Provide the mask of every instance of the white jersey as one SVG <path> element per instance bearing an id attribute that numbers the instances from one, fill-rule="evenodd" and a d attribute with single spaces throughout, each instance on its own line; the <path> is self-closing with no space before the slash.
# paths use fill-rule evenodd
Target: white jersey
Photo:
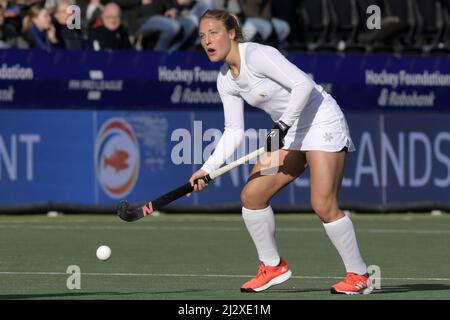
<path id="1" fill-rule="evenodd" d="M 335 100 L 318 85 L 306 74 L 289 61 L 276 49 L 270 46 L 249 42 L 239 44 L 239 48 L 241 63 L 239 76 L 234 78 L 227 64 L 223 65 L 217 78 L 217 88 L 223 104 L 225 120 L 225 130 L 213 153 L 201 168 L 209 173 L 220 167 L 234 152 L 241 142 L 244 135 L 244 100 L 251 106 L 264 110 L 275 122 L 280 120 L 291 127 L 285 139 L 284 149 L 337 151 L 347 146 L 352 152 L 353 148 L 345 119 Z M 327 146 L 323 146 L 322 137 L 332 143 Z"/>

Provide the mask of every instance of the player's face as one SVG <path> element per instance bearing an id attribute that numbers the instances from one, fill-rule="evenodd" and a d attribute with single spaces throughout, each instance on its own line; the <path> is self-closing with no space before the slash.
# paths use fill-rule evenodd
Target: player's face
<path id="1" fill-rule="evenodd" d="M 233 38 L 233 32 L 228 31 L 222 21 L 211 18 L 205 18 L 201 20 L 199 27 L 199 35 L 201 42 L 203 48 L 211 61 L 214 62 L 220 61 L 225 59 L 231 49 L 231 42 Z"/>

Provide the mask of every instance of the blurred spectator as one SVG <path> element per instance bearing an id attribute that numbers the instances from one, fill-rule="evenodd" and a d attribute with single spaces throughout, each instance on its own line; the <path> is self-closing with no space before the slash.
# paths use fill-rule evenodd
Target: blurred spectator
<path id="1" fill-rule="evenodd" d="M 193 43 L 198 39 L 197 35 L 193 40 L 193 36 L 196 30 L 198 30 L 199 20 L 203 13 L 209 9 L 212 9 L 214 5 L 211 0 L 176 0 L 177 8 L 179 12 L 178 17 L 182 29 L 179 37 L 176 39 L 174 44 L 169 48 L 169 52 L 175 51 L 180 49 L 184 45 L 188 45 L 192 39 Z"/>
<path id="2" fill-rule="evenodd" d="M 56 34 L 55 28 L 51 20 L 51 17 L 47 9 L 39 5 L 33 5 L 28 11 L 28 15 L 24 19 L 24 30 L 27 36 L 27 40 L 31 48 L 39 48 L 44 50 L 49 51 L 56 46 L 58 42 Z"/>
<path id="3" fill-rule="evenodd" d="M 239 0 L 213 0 L 214 9 L 225 10 L 226 10 L 234 14 L 239 18 L 242 25 L 245 19 L 243 15 L 239 2 Z"/>
<path id="4" fill-rule="evenodd" d="M 153 49 L 159 51 L 168 50 L 170 46 L 182 28 L 177 18 L 178 11 L 173 3 L 169 0 L 141 0 L 141 6 L 139 6 L 138 19 L 138 28 L 135 34 L 139 39 L 152 34 L 158 33 L 158 37 Z"/>
<path id="5" fill-rule="evenodd" d="M 0 49 L 6 49 L 4 48 L 14 47 L 14 39 L 15 39 L 17 35 L 17 31 L 16 31 L 14 26 L 10 24 L 8 24 L 4 16 L 9 14 L 5 12 L 6 8 L 0 7 Z"/>
<path id="6" fill-rule="evenodd" d="M 55 25 L 57 38 L 58 38 L 58 47 L 68 49 L 79 49 L 83 48 L 83 40 L 81 35 L 80 30 L 74 29 L 69 29 L 67 25 L 67 21 L 70 15 L 68 12 L 69 6 L 73 5 L 71 0 L 60 0 L 57 4 L 54 15 L 56 21 Z"/>
<path id="7" fill-rule="evenodd" d="M 15 48 L 28 48 L 29 46 L 27 42 L 23 39 L 21 31 L 22 31 L 22 19 L 25 14 L 23 9 L 24 5 L 12 0 L 0 0 L 0 6 L 2 13 L 2 22 L 0 28 L 1 37 L 8 47 Z"/>
<path id="8" fill-rule="evenodd" d="M 101 25 L 101 19 L 100 17 L 102 12 L 104 8 L 104 6 L 101 2 L 101 0 L 90 0 L 90 1 L 86 8 L 86 14 L 85 19 L 86 17 L 87 26 L 91 28 L 95 28 Z"/>
<path id="9" fill-rule="evenodd" d="M 245 17 L 245 21 L 243 25 L 243 29 L 244 35 L 249 42 L 255 39 L 256 35 L 260 36 L 262 41 L 267 43 L 274 30 L 275 32 L 277 44 L 284 43 L 290 32 L 290 26 L 286 21 L 272 16 L 271 4 L 271 0 L 239 0 L 239 3 Z"/>
<path id="10" fill-rule="evenodd" d="M 130 49 L 132 48 L 127 30 L 121 25 L 121 9 L 116 3 L 112 2 L 105 6 L 101 16 L 102 26 L 90 30 L 89 35 L 89 46 L 95 50 L 106 49 Z"/>
<path id="11" fill-rule="evenodd" d="M 54 14 L 55 10 L 56 12 L 57 3 L 58 5 L 58 0 L 43 0 L 44 6 L 51 14 Z"/>
<path id="12" fill-rule="evenodd" d="M 5 22 L 3 8 L 0 8 L 0 49 L 4 49 L 9 47 L 9 46 L 6 41 L 5 26 Z"/>

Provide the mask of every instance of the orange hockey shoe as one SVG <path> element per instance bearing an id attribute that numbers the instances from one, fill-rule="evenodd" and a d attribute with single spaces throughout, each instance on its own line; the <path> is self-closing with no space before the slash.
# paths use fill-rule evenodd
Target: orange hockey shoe
<path id="1" fill-rule="evenodd" d="M 350 295 L 357 294 L 369 294 L 373 291 L 373 287 L 371 285 L 371 281 L 368 274 L 360 275 L 353 273 L 348 272 L 346 276 L 346 279 L 332 286 L 330 292 L 333 294 L 346 294 Z"/>
<path id="2" fill-rule="evenodd" d="M 275 285 L 281 284 L 286 281 L 291 277 L 292 273 L 282 257 L 278 266 L 266 266 L 262 263 L 259 267 L 257 275 L 252 279 L 244 284 L 240 288 L 241 292 L 260 292 L 265 290 Z"/>

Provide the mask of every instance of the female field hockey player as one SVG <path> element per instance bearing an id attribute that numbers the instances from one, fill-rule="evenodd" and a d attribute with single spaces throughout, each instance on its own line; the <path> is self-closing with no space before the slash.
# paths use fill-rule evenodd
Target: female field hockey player
<path id="1" fill-rule="evenodd" d="M 266 150 L 273 155 L 277 154 L 279 170 L 273 175 L 263 175 L 264 163 L 259 159 L 255 165 L 248 180 L 241 193 L 243 219 L 256 247 L 261 264 L 255 277 L 241 286 L 241 292 L 259 292 L 290 279 L 291 272 L 284 259 L 279 255 L 275 237 L 275 218 L 269 201 L 277 192 L 304 172 L 308 164 L 310 171 L 310 188 L 312 208 L 322 221 L 326 233 L 341 256 L 347 272 L 346 279 L 332 286 L 331 293 L 343 293 L 347 294 L 370 293 L 372 289 L 366 265 L 360 253 L 352 221 L 339 209 L 338 195 L 343 175 L 347 151 L 354 151 L 346 120 L 336 101 L 302 71 L 290 62 L 275 48 L 251 42 L 244 42 L 240 23 L 236 16 L 226 11 L 209 9 L 201 18 L 199 28 L 201 44 L 211 62 L 224 61 L 217 80 L 217 87 L 224 107 L 225 130 L 213 153 L 204 164 L 189 180 L 193 186 L 195 179 L 200 178 L 220 167 L 234 152 L 244 137 L 244 100 L 253 107 L 260 108 L 270 115 L 276 124 L 267 137 Z M 208 186 L 202 179 L 193 188 L 197 192 Z"/>

